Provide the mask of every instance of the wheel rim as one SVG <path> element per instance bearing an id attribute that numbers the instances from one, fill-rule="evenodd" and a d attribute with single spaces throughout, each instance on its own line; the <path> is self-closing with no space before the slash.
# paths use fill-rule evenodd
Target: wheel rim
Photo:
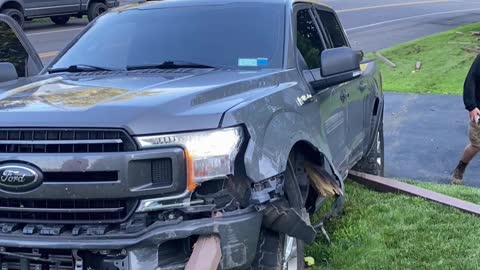
<path id="1" fill-rule="evenodd" d="M 294 238 L 286 235 L 284 241 L 284 246 L 282 262 L 282 269 L 285 270 L 297 270 L 298 267 L 297 240 Z"/>

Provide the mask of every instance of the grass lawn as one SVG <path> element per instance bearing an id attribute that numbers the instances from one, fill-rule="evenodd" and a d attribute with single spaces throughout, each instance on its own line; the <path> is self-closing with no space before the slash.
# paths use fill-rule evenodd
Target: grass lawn
<path id="1" fill-rule="evenodd" d="M 381 51 L 382 54 L 398 66 L 394 69 L 379 61 L 384 80 L 384 91 L 420 93 L 453 94 L 461 94 L 463 91 L 463 83 L 469 68 L 477 54 L 467 53 L 462 49 L 480 47 L 479 36 L 472 36 L 471 31 L 480 31 L 480 23 L 475 23 L 460 27 L 456 29 L 399 45 Z M 414 73 L 417 60 L 422 62 L 422 67 L 420 71 Z M 378 60 L 373 54 L 368 54 L 367 58 L 374 58 Z M 470 44 L 458 44 L 460 43 L 472 43 Z M 463 33 L 458 35 L 457 31 Z"/>
<path id="2" fill-rule="evenodd" d="M 345 207 L 345 215 L 326 224 L 326 228 L 332 239 L 332 243 L 329 247 L 320 235 L 316 242 L 306 248 L 307 256 L 315 257 L 315 269 L 350 269 L 354 270 L 371 269 L 480 269 L 480 218 L 465 214 L 457 210 L 424 200 L 420 198 L 388 193 L 380 193 L 369 190 L 351 181 L 347 181 L 347 201 Z M 480 203 L 480 189 L 416 182 L 419 186 L 476 203 Z"/>

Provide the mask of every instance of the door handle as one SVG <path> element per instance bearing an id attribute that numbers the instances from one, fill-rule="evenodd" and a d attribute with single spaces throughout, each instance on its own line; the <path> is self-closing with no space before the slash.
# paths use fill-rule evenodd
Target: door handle
<path id="1" fill-rule="evenodd" d="M 346 103 L 345 102 L 347 98 L 347 96 L 343 91 L 340 96 L 340 99 L 342 103 Z"/>

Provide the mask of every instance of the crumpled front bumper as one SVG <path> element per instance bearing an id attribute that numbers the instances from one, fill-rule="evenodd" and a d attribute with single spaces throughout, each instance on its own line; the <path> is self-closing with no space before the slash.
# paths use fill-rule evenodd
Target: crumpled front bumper
<path id="1" fill-rule="evenodd" d="M 262 213 L 250 208 L 227 213 L 220 217 L 184 221 L 178 220 L 153 224 L 143 231 L 136 233 L 126 233 L 110 234 L 102 236 L 83 236 L 79 237 L 71 236 L 32 236 L 5 234 L 0 234 L 0 247 L 9 248 L 53 249 L 72 250 L 125 250 L 126 258 L 124 262 L 128 262 L 128 270 L 147 269 L 157 269 L 159 260 L 159 248 L 161 244 L 171 240 L 184 239 L 193 236 L 216 234 L 220 236 L 222 252 L 221 269 L 242 269 L 249 265 L 253 260 L 255 256 L 259 233 L 262 221 Z"/>

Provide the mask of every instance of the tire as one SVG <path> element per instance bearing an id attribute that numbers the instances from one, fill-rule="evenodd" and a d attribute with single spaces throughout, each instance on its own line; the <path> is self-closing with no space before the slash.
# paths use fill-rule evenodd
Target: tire
<path id="1" fill-rule="evenodd" d="M 59 25 L 64 25 L 70 20 L 70 16 L 54 16 L 50 17 L 51 21 L 56 24 Z"/>
<path id="2" fill-rule="evenodd" d="M 3 14 L 9 16 L 12 18 L 23 28 L 23 27 L 25 23 L 25 18 L 23 14 L 20 10 L 14 9 L 5 9 L 0 12 Z"/>
<path id="3" fill-rule="evenodd" d="M 305 243 L 301 240 L 295 239 L 284 234 L 272 231 L 266 228 L 262 227 L 260 233 L 256 256 L 253 263 L 250 268 L 252 270 L 302 270 L 305 268 L 304 261 L 304 249 Z M 299 208 L 303 208 L 305 204 L 306 198 L 305 188 L 302 188 L 302 183 L 310 183 L 304 170 L 304 157 L 300 154 L 293 153 L 290 157 L 285 176 L 285 191 L 291 207 Z M 290 254 L 289 261 L 286 260 L 287 254 Z M 294 182 L 296 177 L 298 182 Z M 293 176 L 295 172 L 295 178 Z"/>
<path id="4" fill-rule="evenodd" d="M 92 21 L 99 16 L 108 11 L 108 7 L 105 4 L 97 2 L 94 2 L 90 4 L 88 10 L 88 19 L 90 22 Z"/>
<path id="5" fill-rule="evenodd" d="M 374 143 L 370 152 L 366 155 L 357 163 L 353 169 L 354 170 L 365 173 L 380 176 L 384 176 L 384 140 L 383 127 L 383 123 L 381 123 L 375 139 Z"/>
<path id="6" fill-rule="evenodd" d="M 256 256 L 253 263 L 249 269 L 254 270 L 304 270 L 304 241 L 294 239 L 283 234 L 278 233 L 262 227 L 260 233 Z M 290 260 L 290 262 L 284 263 L 285 254 L 285 250 L 289 241 L 295 241 L 296 246 L 296 250 L 293 256 L 295 259 Z"/>

